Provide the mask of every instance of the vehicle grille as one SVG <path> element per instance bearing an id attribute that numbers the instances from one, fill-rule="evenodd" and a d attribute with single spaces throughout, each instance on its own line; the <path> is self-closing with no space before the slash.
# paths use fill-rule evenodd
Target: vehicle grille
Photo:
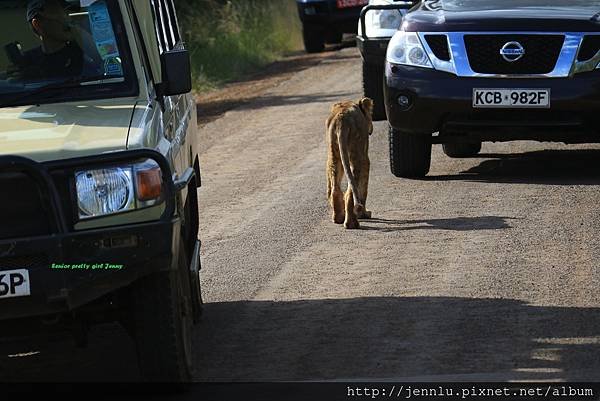
<path id="1" fill-rule="evenodd" d="M 45 212 L 49 205 L 41 199 L 37 184 L 25 174 L 20 173 L 0 174 L 0 184 L 3 189 L 0 198 L 0 240 L 32 236 L 46 235 L 51 233 L 52 226 L 49 213 Z"/>
<path id="2" fill-rule="evenodd" d="M 592 58 L 600 49 L 600 35 L 589 35 L 585 36 L 580 49 L 577 60 L 580 61 L 586 61 Z"/>
<path id="3" fill-rule="evenodd" d="M 564 35 L 489 35 L 465 35 L 464 39 L 470 66 L 475 73 L 491 74 L 547 74 L 553 71 L 556 65 L 565 39 Z M 501 48 L 510 41 L 517 41 L 525 48 L 525 55 L 520 59 L 514 62 L 507 62 L 500 54 Z"/>
<path id="4" fill-rule="evenodd" d="M 0 258 L 0 271 L 5 270 L 30 269 L 35 268 L 42 268 L 49 267 L 49 262 L 47 256 L 42 254 L 35 254 L 37 255 L 24 256 L 12 257 Z"/>
<path id="5" fill-rule="evenodd" d="M 450 61 L 451 58 L 449 50 L 447 36 L 445 35 L 425 35 L 425 40 L 426 38 L 427 43 L 437 58 L 444 61 Z"/>

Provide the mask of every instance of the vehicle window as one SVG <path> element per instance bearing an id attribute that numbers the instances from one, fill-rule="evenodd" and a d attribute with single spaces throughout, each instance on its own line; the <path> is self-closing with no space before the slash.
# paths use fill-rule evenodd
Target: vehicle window
<path id="1" fill-rule="evenodd" d="M 180 35 L 174 6 L 171 0 L 152 0 L 156 29 L 159 41 L 159 45 L 161 52 L 169 51 L 176 47 L 180 40 Z"/>
<path id="2" fill-rule="evenodd" d="M 116 2 L 113 0 L 0 0 L 0 105 L 4 105 L 6 95 L 31 91 L 53 84 L 60 88 L 60 82 L 80 82 L 86 86 L 119 84 L 126 81 L 128 68 L 124 60 L 125 41 L 119 14 L 114 13 Z"/>

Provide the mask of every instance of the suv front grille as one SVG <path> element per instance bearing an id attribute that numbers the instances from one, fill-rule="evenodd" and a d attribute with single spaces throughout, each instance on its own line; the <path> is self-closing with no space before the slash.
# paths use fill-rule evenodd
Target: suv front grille
<path id="1" fill-rule="evenodd" d="M 0 184 L 5 189 L 0 197 L 0 240 L 32 236 L 47 235 L 51 233 L 52 226 L 49 215 L 46 211 L 48 207 L 42 200 L 36 183 L 25 174 L 21 173 L 0 174 Z"/>
<path id="2" fill-rule="evenodd" d="M 435 56 L 439 59 L 443 61 L 450 61 L 451 58 L 450 55 L 447 37 L 447 35 L 431 34 L 429 35 L 425 35 L 425 39 Z"/>
<path id="3" fill-rule="evenodd" d="M 592 58 L 600 49 L 600 35 L 586 35 L 582 43 L 577 59 L 579 61 L 586 61 Z"/>
<path id="4" fill-rule="evenodd" d="M 537 35 L 519 34 L 515 35 L 503 34 L 499 35 L 491 34 L 464 35 L 464 39 L 469 63 L 473 72 L 485 74 L 547 74 L 553 71 L 557 63 L 565 39 L 564 35 Z M 525 50 L 525 55 L 520 59 L 514 62 L 508 62 L 501 56 L 500 51 L 505 44 L 512 41 L 519 42 Z"/>

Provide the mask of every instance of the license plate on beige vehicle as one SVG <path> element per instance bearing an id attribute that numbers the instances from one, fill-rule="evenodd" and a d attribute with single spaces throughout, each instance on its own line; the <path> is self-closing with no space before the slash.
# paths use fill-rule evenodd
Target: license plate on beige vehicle
<path id="1" fill-rule="evenodd" d="M 21 269 L 22 270 L 0 271 L 0 299 L 7 298 L 27 296 L 31 295 L 30 289 L 29 274 L 27 270 Z"/>
<path id="2" fill-rule="evenodd" d="M 473 90 L 473 108 L 550 108 L 550 89 L 481 89 L 477 88 Z"/>

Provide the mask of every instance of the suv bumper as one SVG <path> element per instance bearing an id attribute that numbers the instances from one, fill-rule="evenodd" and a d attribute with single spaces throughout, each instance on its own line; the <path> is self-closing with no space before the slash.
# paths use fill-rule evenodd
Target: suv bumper
<path id="1" fill-rule="evenodd" d="M 600 132 L 595 115 L 600 108 L 600 71 L 578 74 L 569 79 L 515 79 L 461 78 L 445 72 L 386 63 L 386 75 L 384 89 L 386 111 L 390 125 L 397 130 L 409 133 L 430 135 L 435 132 L 458 134 L 475 137 L 481 140 L 502 141 L 525 139 L 554 141 L 570 143 L 587 142 L 600 142 Z M 475 109 L 472 105 L 473 88 L 496 88 L 535 89 L 549 88 L 551 92 L 551 107 L 547 109 Z M 397 98 L 402 95 L 408 96 L 411 101 L 410 107 L 404 108 L 399 105 Z M 437 142 L 444 142 L 441 138 Z"/>
<path id="2" fill-rule="evenodd" d="M 0 259 L 0 265 L 11 266 L 8 270 L 24 269 L 28 270 L 31 295 L 27 296 L 1 299 L 0 320 L 61 313 L 70 311 L 114 291 L 127 286 L 139 278 L 158 271 L 174 268 L 174 260 L 178 248 L 179 218 L 173 220 L 100 229 L 78 233 L 51 236 L 10 242 L 6 241 L 0 242 L 0 250 L 10 249 L 10 253 L 5 252 Z M 52 268 L 59 265 L 68 266 L 72 268 Z M 122 267 L 110 268 L 109 265 Z"/>

